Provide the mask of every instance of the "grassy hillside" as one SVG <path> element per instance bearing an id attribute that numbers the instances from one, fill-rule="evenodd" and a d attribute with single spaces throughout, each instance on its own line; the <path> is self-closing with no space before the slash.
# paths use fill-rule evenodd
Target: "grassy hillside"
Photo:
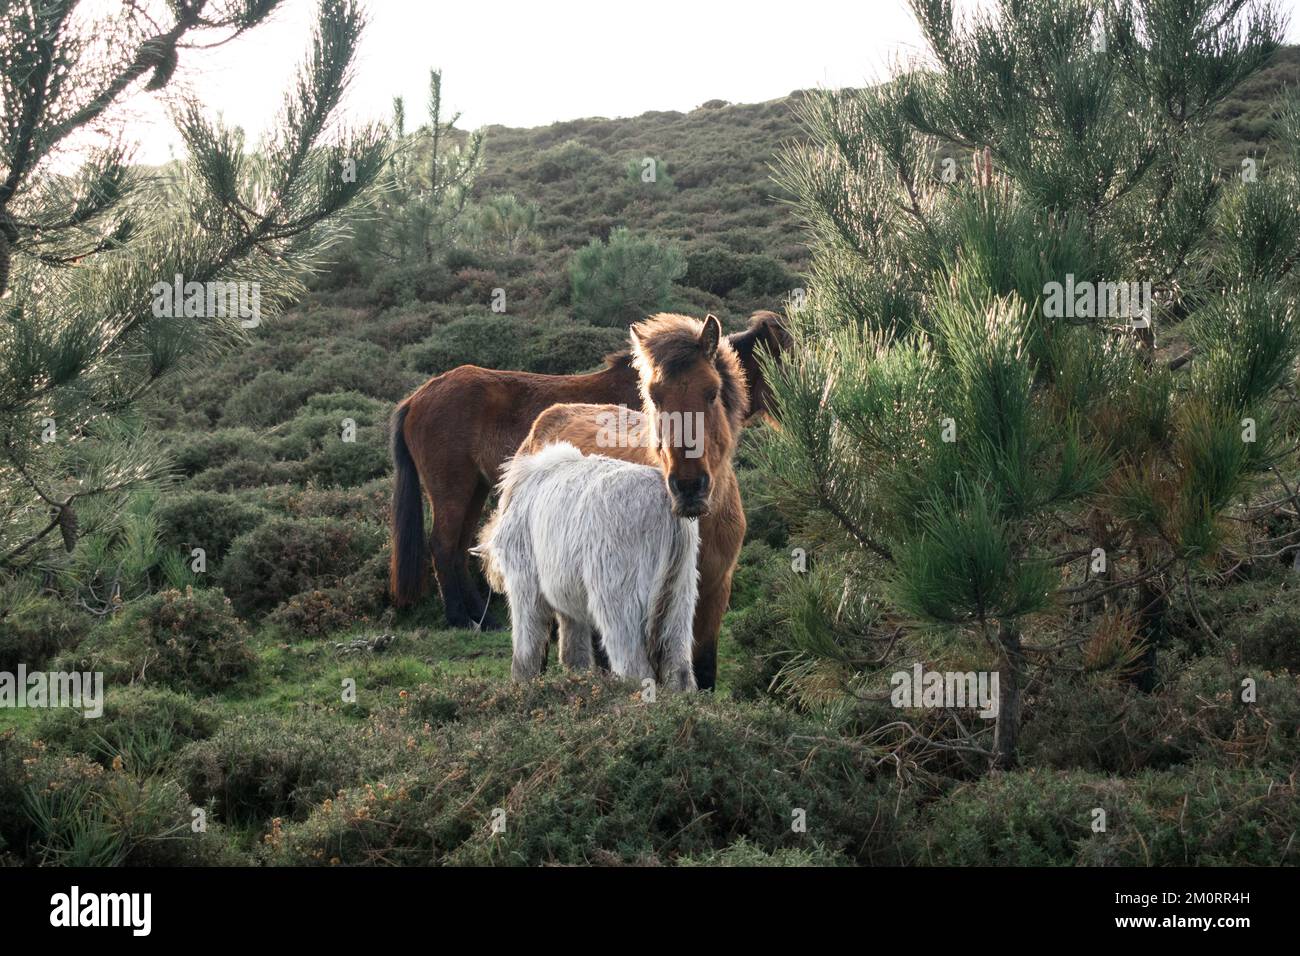
<path id="1" fill-rule="evenodd" d="M 776 149 L 799 132 L 790 112 L 793 97 L 768 103 L 567 122 L 530 130 L 489 127 L 477 198 L 509 192 L 539 208 L 531 242 L 519 250 L 461 249 L 424 268 L 362 271 L 344 256 L 289 315 L 256 330 L 248 345 L 169 381 L 150 406 L 150 419 L 175 463 L 175 479 L 128 502 L 85 507 L 79 549 L 0 589 L 0 667 L 102 669 L 110 684 L 106 717 L 94 723 L 67 711 L 0 710 L 0 863 L 672 863 L 681 864 L 1014 863 L 1183 864 L 1300 862 L 1294 769 L 1300 756 L 1300 580 L 1284 561 L 1239 572 L 1198 605 L 1175 593 L 1158 694 L 1060 674 L 1028 695 L 1023 771 L 987 776 L 976 761 L 898 736 L 894 709 L 875 700 L 820 709 L 813 693 L 793 700 L 776 680 L 787 622 L 774 597 L 789 573 L 789 532 L 750 468 L 749 434 L 738 458 L 750 527 L 722 637 L 719 692 L 711 698 L 642 700 L 635 687 L 612 680 L 555 673 L 526 688 L 508 683 L 509 633 L 444 630 L 437 601 L 397 614 L 386 600 L 388 464 L 384 426 L 392 404 L 429 376 L 463 363 L 561 373 L 588 368 L 624 341 L 626 330 L 573 321 L 567 264 L 575 251 L 619 226 L 681 247 L 688 269 L 671 291 L 672 309 L 716 313 L 735 329 L 754 308 L 778 307 L 808 262 L 793 215 L 767 176 Z M 1300 49 L 1287 48 L 1218 112 L 1224 168 L 1270 144 L 1269 105 L 1284 83 L 1300 80 Z M 1229 692 L 1247 673 L 1260 681 L 1259 704 L 1246 709 Z M 1108 832 L 1090 832 L 1091 808 L 1111 807 Z M 489 308 L 494 288 L 508 293 L 505 313 Z M 656 160 L 656 182 L 642 182 L 643 159 Z M 795 809 L 807 811 L 807 832 L 790 828 Z M 189 569 L 194 547 L 207 556 L 202 574 Z M 206 830 L 191 830 L 193 807 L 205 810 Z M 506 833 L 492 834 L 493 813 L 505 810 Z M 340 438 L 350 418 L 356 441 Z"/>

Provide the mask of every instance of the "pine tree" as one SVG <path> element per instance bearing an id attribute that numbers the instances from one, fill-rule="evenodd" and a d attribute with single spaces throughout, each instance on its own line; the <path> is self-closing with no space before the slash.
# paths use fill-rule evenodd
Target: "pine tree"
<path id="1" fill-rule="evenodd" d="M 333 117 L 348 85 L 363 16 L 355 0 L 322 0 L 310 46 L 267 141 L 247 152 L 242 132 L 208 120 L 200 104 L 186 97 L 173 100 L 175 118 L 187 148 L 186 162 L 154 171 L 131 163 L 119 107 L 133 96 L 166 89 L 180 58 L 256 27 L 278 6 L 278 0 L 174 0 L 162 24 L 132 3 L 100 18 L 73 0 L 27 0 L 6 5 L 0 21 L 3 115 L 0 127 L 0 569 L 39 561 L 56 538 L 70 551 L 79 537 L 77 506 L 91 498 L 119 500 L 132 486 L 161 474 L 168 460 L 140 422 L 138 402 L 161 377 L 179 372 L 200 374 L 204 357 L 247 340 L 248 328 L 295 299 L 305 271 L 336 238 L 338 213 L 363 194 L 387 160 L 387 139 L 382 128 L 337 129 Z M 96 507 L 98 515 L 112 515 L 115 507 Z"/>
<path id="2" fill-rule="evenodd" d="M 1080 643 L 1117 648 L 1107 663 L 1131 667 L 1157 643 L 1168 590 L 1228 552 L 1242 558 L 1249 550 L 1229 519 L 1258 516 L 1256 493 L 1274 475 L 1283 487 L 1262 496 L 1295 503 L 1283 473 L 1296 461 L 1279 387 L 1292 380 L 1299 337 L 1292 266 L 1300 253 L 1298 168 L 1258 162 L 1258 177 L 1221 172 L 1211 164 L 1203 126 L 1213 107 L 1276 50 L 1284 25 L 1271 4 L 1244 0 L 1016 0 L 960 21 L 948 0 L 912 0 L 932 56 L 876 87 L 813 95 L 801 109 L 809 140 L 785 153 L 778 168 L 814 240 L 814 258 L 804 307 L 791 310 L 793 357 L 772 376 L 783 428 L 767 435 L 763 454 L 776 491 L 821 559 L 818 573 L 791 589 L 794 629 L 806 654 L 852 670 L 855 693 L 902 660 L 932 651 L 989 660 L 1000 676 L 1000 706 L 991 743 L 978 737 L 995 767 L 1014 763 L 1024 692 L 1051 652 Z M 1172 326 L 1193 346 L 1168 362 L 1155 337 Z M 1278 127 L 1293 144 L 1300 126 L 1293 104 Z M 1300 545 L 1295 529 L 1270 547 Z"/>
<path id="3" fill-rule="evenodd" d="M 360 253 L 398 264 L 428 263 L 457 244 L 475 178 L 481 166 L 483 138 L 481 130 L 463 136 L 454 128 L 461 115 L 457 113 L 443 120 L 441 70 L 431 69 L 427 108 L 428 122 L 409 135 L 406 130 L 406 110 L 403 98 L 394 97 L 392 129 L 399 147 L 386 168 L 375 216 L 363 226 L 356 245 Z"/>

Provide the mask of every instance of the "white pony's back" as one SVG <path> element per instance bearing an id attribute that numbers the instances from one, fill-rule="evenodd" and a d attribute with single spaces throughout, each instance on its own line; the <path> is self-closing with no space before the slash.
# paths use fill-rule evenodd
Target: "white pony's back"
<path id="1" fill-rule="evenodd" d="M 500 487 L 500 506 L 485 529 L 478 550 L 483 554 L 490 584 L 510 597 L 518 676 L 531 676 L 534 653 L 544 648 L 553 614 L 561 619 L 562 655 L 568 664 L 582 662 L 576 643 L 584 632 L 599 631 L 614 671 L 625 676 L 658 678 L 670 686 L 694 687 L 690 658 L 692 624 L 697 596 L 698 525 L 673 515 L 662 475 L 655 468 L 596 455 L 584 455 L 570 443 L 555 443 L 532 455 L 517 456 L 506 465 Z M 566 627 L 570 633 L 572 655 L 563 647 Z"/>

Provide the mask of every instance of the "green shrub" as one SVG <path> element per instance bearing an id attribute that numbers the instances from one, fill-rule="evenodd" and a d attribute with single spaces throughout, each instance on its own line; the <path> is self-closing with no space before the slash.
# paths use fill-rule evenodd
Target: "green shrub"
<path id="1" fill-rule="evenodd" d="M 412 705 L 385 736 L 408 733 L 416 748 L 396 773 L 348 790 L 313 811 L 305 822 L 285 828 L 270 858 L 275 863 L 506 864 L 666 861 L 724 850 L 744 838 L 765 854 L 794 851 L 841 853 L 856 861 L 898 862 L 905 831 L 897 802 L 861 754 L 849 745 L 822 738 L 819 728 L 770 706 L 726 704 L 701 695 L 663 695 L 653 705 L 638 701 L 630 684 L 566 676 L 518 685 L 465 681 Z M 498 807 L 506 812 L 506 832 L 493 835 L 489 826 Z M 443 722 L 418 729 L 434 699 Z M 807 833 L 795 832 L 792 822 L 798 809 L 807 811 Z M 371 721 L 382 728 L 384 714 Z"/>
<path id="2" fill-rule="evenodd" d="M 472 364 L 495 369 L 518 369 L 524 365 L 525 345 L 534 328 L 522 319 L 503 314 L 482 313 L 465 317 L 434 329 L 426 340 L 403 350 L 401 358 L 405 364 L 425 374 L 436 375 L 461 365 Z"/>
<path id="3" fill-rule="evenodd" d="M 320 393 L 332 394 L 344 392 L 356 392 L 390 401 L 401 399 L 409 389 L 409 383 L 401 374 L 395 375 L 395 362 L 391 352 L 378 344 L 341 338 L 336 338 L 315 352 L 295 369 L 294 375 L 304 383 L 303 397 Z"/>
<path id="4" fill-rule="evenodd" d="M 785 849 L 769 852 L 742 838 L 731 846 L 696 857 L 684 857 L 677 860 L 676 866 L 736 867 L 826 867 L 851 865 L 851 860 L 842 853 L 833 853 L 818 845 L 808 849 Z"/>
<path id="5" fill-rule="evenodd" d="M 576 140 L 569 140 L 544 150 L 538 154 L 532 166 L 532 175 L 538 182 L 549 183 L 571 178 L 596 170 L 607 169 L 611 166 L 611 161 L 604 153 Z"/>
<path id="6" fill-rule="evenodd" d="M 295 517 L 322 517 L 355 519 L 361 521 L 374 522 L 380 519 L 391 498 L 391 480 L 378 478 L 359 486 L 347 488 L 320 488 L 312 486 L 304 488 L 286 485 L 263 489 L 259 492 L 257 500 L 269 509 Z"/>
<path id="7" fill-rule="evenodd" d="M 33 735 L 61 752 L 87 755 L 108 768 L 119 756 L 127 771 L 147 775 L 163 770 L 186 744 L 212 736 L 222 721 L 216 710 L 187 696 L 164 688 L 129 686 L 115 689 L 105 695 L 103 714 L 99 718 L 87 719 L 80 712 L 68 709 L 52 710 L 39 721 Z"/>
<path id="8" fill-rule="evenodd" d="M 41 743 L 27 741 L 11 732 L 0 733 L 0 846 L 7 846 L 20 863 L 73 866 L 117 866 L 235 865 L 243 861 L 228 849 L 222 829 L 213 822 L 197 833 L 192 827 L 194 805 L 176 782 L 157 776 L 141 777 L 124 770 L 110 770 L 82 756 L 49 753 Z"/>
<path id="9" fill-rule="evenodd" d="M 578 321 L 600 326 L 622 327 L 663 309 L 667 303 L 672 284 L 685 273 L 686 263 L 679 249 L 648 238 L 637 238 L 624 227 L 612 231 L 607 244 L 595 239 L 574 254 L 570 262 L 573 314 Z"/>
<path id="10" fill-rule="evenodd" d="M 0 587 L 0 671 L 14 672 L 20 662 L 30 670 L 41 668 L 48 660 L 61 652 L 76 646 L 90 627 L 89 617 L 53 596 L 38 593 L 35 588 L 22 581 L 12 581 Z"/>
<path id="11" fill-rule="evenodd" d="M 345 442 L 338 438 L 326 442 L 320 450 L 303 463 L 303 474 L 305 478 L 325 486 L 347 488 L 363 484 L 388 473 L 390 468 L 389 456 L 384 446 L 384 434 L 378 429 L 358 430 L 355 442 Z"/>
<path id="12" fill-rule="evenodd" d="M 1131 779 L 1061 772 L 1030 771 L 998 774 L 961 787 L 930 808 L 924 862 L 943 865 L 970 866 L 1120 865 L 1130 866 L 1278 865 L 1300 861 L 1294 834 L 1300 824 L 1300 805 L 1293 780 L 1284 774 L 1272 777 L 1257 770 L 1232 771 L 1211 767 L 1193 767 L 1165 772 L 1144 772 Z M 1096 809 L 1105 810 L 1105 832 L 1092 832 Z"/>
<path id="13" fill-rule="evenodd" d="M 230 491 L 279 484 L 300 479 L 301 464 L 297 462 L 236 460 L 207 470 L 194 477 L 187 485 L 190 490 Z"/>
<path id="14" fill-rule="evenodd" d="M 173 462 L 183 476 L 191 477 L 218 465 L 224 464 L 234 459 L 263 462 L 270 461 L 270 452 L 259 433 L 250 428 L 242 427 L 226 428 L 208 432 L 193 432 L 173 433 L 169 435 L 168 450 Z"/>
<path id="15" fill-rule="evenodd" d="M 205 490 L 183 490 L 164 497 L 155 512 L 158 516 L 162 545 L 188 557 L 191 548 L 204 548 L 210 571 L 215 569 L 235 538 L 253 528 L 267 516 L 263 510 L 232 494 Z"/>
<path id="16" fill-rule="evenodd" d="M 166 590 L 137 600 L 88 635 L 71 658 L 65 657 L 65 662 L 75 665 L 64 669 L 103 671 L 107 680 L 116 683 L 155 683 L 198 695 L 220 691 L 251 673 L 255 658 L 247 646 L 248 634 L 227 600 L 218 590 L 188 588 L 184 591 Z"/>
<path id="17" fill-rule="evenodd" d="M 312 390 L 311 384 L 301 375 L 288 373 L 277 370 L 269 370 L 259 373 L 253 380 L 242 386 L 230 396 L 223 408 L 223 421 L 243 425 L 264 426 L 272 425 L 290 418 Z"/>
<path id="18" fill-rule="evenodd" d="M 1179 665 L 1177 675 L 1152 693 L 1145 693 L 1110 674 L 1097 674 L 1050 682 L 1037 693 L 1028 712 L 1020 747 L 1025 762 L 1035 766 L 1129 774 L 1145 769 L 1162 769 L 1193 761 L 1209 766 L 1288 766 L 1300 759 L 1300 678 L 1283 671 L 1275 673 L 1210 657 Z M 1241 700 L 1243 678 L 1255 679 L 1257 699 L 1253 704 Z"/>
<path id="19" fill-rule="evenodd" d="M 378 304 L 383 307 L 399 306 L 415 302 L 430 302 L 444 298 L 451 291 L 453 279 L 451 272 L 445 264 L 420 262 L 382 267 L 375 272 L 369 287 Z"/>
<path id="20" fill-rule="evenodd" d="M 733 695 L 739 698 L 754 698 L 769 694 L 773 681 L 791 653 L 789 636 L 779 598 L 782 582 L 792 573 L 787 556 L 759 542 L 749 542 L 742 550 L 733 579 L 730 609 L 724 620 L 724 642 L 732 643 L 739 652 L 727 672 L 727 682 Z"/>
<path id="21" fill-rule="evenodd" d="M 371 425 L 386 421 L 391 406 L 384 402 L 357 391 L 344 390 L 335 392 L 311 395 L 307 400 L 304 414 L 328 413 L 340 420 L 344 417 L 350 417 L 363 425 Z"/>
<path id="22" fill-rule="evenodd" d="M 347 588 L 342 586 L 323 590 L 310 590 L 295 595 L 277 607 L 267 618 L 268 622 L 295 636 L 304 637 L 323 637 L 344 629 L 364 619 L 361 609 Z"/>
<path id="23" fill-rule="evenodd" d="M 683 280 L 684 284 L 721 296 L 727 296 L 733 293 L 749 297 L 781 295 L 788 292 L 798 284 L 796 277 L 788 271 L 782 262 L 768 255 L 740 253 L 716 244 L 690 250 L 687 256 L 687 267 Z"/>
<path id="24" fill-rule="evenodd" d="M 526 370 L 547 374 L 569 374 L 588 371 L 599 366 L 605 356 L 628 347 L 627 332 L 621 328 L 604 328 L 568 323 L 547 326 L 529 343 L 524 362 Z"/>
<path id="25" fill-rule="evenodd" d="M 362 753 L 362 738 L 357 729 L 332 720 L 293 720 L 267 716 L 249 717 L 240 716 L 226 722 L 211 738 L 190 745 L 178 758 L 179 777 L 192 799 L 200 803 L 211 802 L 220 821 L 238 824 L 262 823 L 274 817 L 304 817 L 311 806 L 331 797 L 341 788 L 360 782 L 366 769 Z M 382 757 L 382 747 L 375 750 Z"/>
<path id="26" fill-rule="evenodd" d="M 269 521 L 236 539 L 218 575 L 219 584 L 231 597 L 239 614 L 249 617 L 269 611 L 295 595 L 311 590 L 333 586 L 382 545 L 384 535 L 378 528 L 360 523 L 322 518 L 302 519 L 282 518 Z"/>
<path id="27" fill-rule="evenodd" d="M 684 284 L 722 296 L 726 295 L 745 281 L 745 256 L 719 246 L 708 246 L 703 248 L 692 249 L 686 256 L 687 267 L 683 279 Z"/>

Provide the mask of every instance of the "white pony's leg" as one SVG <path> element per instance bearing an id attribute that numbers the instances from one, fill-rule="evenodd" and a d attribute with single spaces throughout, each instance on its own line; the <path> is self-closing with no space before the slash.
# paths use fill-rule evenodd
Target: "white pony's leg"
<path id="1" fill-rule="evenodd" d="M 559 625 L 559 648 L 561 661 L 566 669 L 577 671 L 589 670 L 592 666 L 592 644 L 593 634 L 591 626 L 560 613 L 558 617 Z"/>
<path id="2" fill-rule="evenodd" d="M 528 680 L 540 674 L 545 657 L 553 614 L 532 581 L 526 586 L 511 586 L 508 595 L 511 612 L 513 658 L 510 675 L 517 681 Z"/>
<path id="3" fill-rule="evenodd" d="M 617 675 L 638 680 L 656 677 L 647 654 L 641 616 L 636 610 L 634 601 L 625 601 L 622 607 L 613 610 L 611 614 L 603 615 L 604 620 L 598 622 L 604 648 L 609 659 L 612 672 Z"/>

